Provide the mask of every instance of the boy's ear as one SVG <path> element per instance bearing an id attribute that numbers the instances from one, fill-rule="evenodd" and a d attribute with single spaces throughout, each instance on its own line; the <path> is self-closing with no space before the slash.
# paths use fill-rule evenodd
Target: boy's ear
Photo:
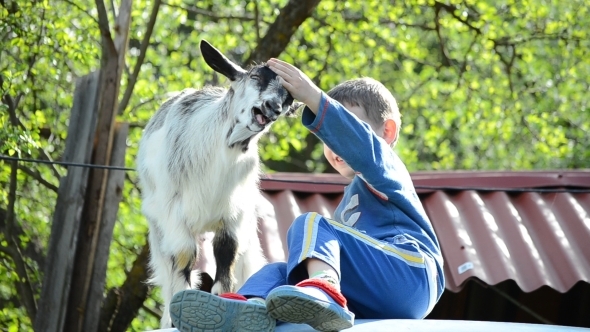
<path id="1" fill-rule="evenodd" d="M 397 129 L 397 125 L 394 120 L 390 119 L 388 119 L 384 122 L 383 127 L 383 137 L 386 142 L 391 145 L 391 143 L 395 141 L 397 137 L 398 133 Z"/>

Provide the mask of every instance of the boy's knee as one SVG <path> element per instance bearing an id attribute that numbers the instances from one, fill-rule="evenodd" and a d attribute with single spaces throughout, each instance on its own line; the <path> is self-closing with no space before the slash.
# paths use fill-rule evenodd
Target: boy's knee
<path id="1" fill-rule="evenodd" d="M 287 239 L 291 239 L 293 235 L 300 234 L 298 235 L 303 234 L 303 232 L 305 229 L 308 219 L 309 218 L 310 218 L 312 213 L 305 213 L 295 218 L 295 219 L 289 228 L 287 234 Z"/>
<path id="2" fill-rule="evenodd" d="M 295 219 L 292 224 L 291 227 L 291 228 L 298 227 L 304 227 L 308 219 L 318 219 L 316 218 L 318 217 L 314 218 L 314 215 L 317 216 L 319 215 L 317 213 L 309 212 L 301 215 L 296 218 Z M 312 220 L 311 220 L 312 222 L 314 221 Z"/>
<path id="3" fill-rule="evenodd" d="M 294 235 L 296 237 L 306 233 L 310 226 L 309 222 L 320 225 L 317 228 L 314 224 L 313 228 L 317 231 L 321 231 L 318 229 L 325 229 L 326 227 L 330 228 L 330 226 L 326 219 L 321 215 L 317 213 L 312 212 L 308 212 L 301 215 L 296 218 L 295 219 L 289 228 L 287 234 L 287 240 L 290 241 Z"/>

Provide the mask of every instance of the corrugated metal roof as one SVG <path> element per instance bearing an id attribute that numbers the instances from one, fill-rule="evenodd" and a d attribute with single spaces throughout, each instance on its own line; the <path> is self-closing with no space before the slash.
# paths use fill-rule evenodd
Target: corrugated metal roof
<path id="1" fill-rule="evenodd" d="M 529 292 L 545 285 L 564 293 L 579 281 L 590 282 L 590 171 L 545 171 L 541 172 L 427 172 L 413 173 L 412 178 L 425 208 L 438 235 L 445 261 L 446 288 L 454 292 L 459 291 L 467 279 L 475 277 L 491 285 L 510 279 L 514 280 L 524 292 Z M 261 244 L 269 261 L 284 261 L 288 254 L 285 243 L 286 233 L 295 217 L 305 212 L 314 211 L 330 217 L 342 197 L 343 189 L 349 181 L 337 174 L 304 174 L 280 173 L 265 176 L 260 184 L 267 202 L 261 209 L 263 216 L 259 223 Z M 204 269 L 207 259 L 200 264 Z"/>

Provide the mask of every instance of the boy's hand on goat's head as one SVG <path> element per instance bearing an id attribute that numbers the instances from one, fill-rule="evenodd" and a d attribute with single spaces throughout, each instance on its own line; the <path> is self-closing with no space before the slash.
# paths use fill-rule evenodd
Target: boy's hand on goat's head
<path id="1" fill-rule="evenodd" d="M 321 97 L 321 89 L 314 84 L 307 75 L 296 67 L 283 61 L 273 58 L 271 58 L 267 63 L 270 69 L 274 71 L 279 77 L 279 81 L 291 94 L 294 98 L 304 103 L 316 114 L 318 110 Z"/>

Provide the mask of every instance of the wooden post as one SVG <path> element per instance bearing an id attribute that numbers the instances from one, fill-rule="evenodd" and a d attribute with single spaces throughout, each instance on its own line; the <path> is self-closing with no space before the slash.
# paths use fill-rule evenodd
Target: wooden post
<path id="1" fill-rule="evenodd" d="M 34 324 L 34 331 L 55 332 L 64 330 L 64 323 L 76 248 L 77 238 L 89 170 L 84 167 L 69 167 L 66 176 L 61 179 L 56 206 L 53 219 L 46 263 L 38 311 Z M 64 161 L 79 163 L 89 163 L 96 124 L 97 106 L 97 97 L 99 78 L 98 71 L 80 78 L 77 82 L 66 142 Z"/>
<path id="2" fill-rule="evenodd" d="M 97 252 L 100 241 L 100 236 L 109 233 L 101 231 L 105 202 L 107 195 L 107 185 L 110 171 L 103 169 L 91 169 L 82 216 L 82 222 L 80 226 L 72 282 L 65 323 L 65 331 L 72 332 L 96 332 L 98 320 L 91 319 L 93 326 L 86 330 L 86 321 L 97 308 L 88 307 L 102 302 L 102 291 L 99 300 L 95 298 L 97 292 L 91 292 L 92 283 L 99 282 L 104 285 L 104 275 L 102 281 L 96 280 L 95 268 Z M 111 165 L 112 150 L 115 134 L 115 124 L 121 78 L 125 61 L 125 55 L 128 39 L 132 0 L 122 0 L 115 28 L 116 38 L 113 42 L 104 23 L 105 16 L 104 7 L 100 7 L 99 18 L 103 18 L 102 44 L 103 58 L 101 69 L 99 111 L 92 162 L 99 165 Z M 104 5 L 101 1 L 97 1 L 97 5 Z"/>

